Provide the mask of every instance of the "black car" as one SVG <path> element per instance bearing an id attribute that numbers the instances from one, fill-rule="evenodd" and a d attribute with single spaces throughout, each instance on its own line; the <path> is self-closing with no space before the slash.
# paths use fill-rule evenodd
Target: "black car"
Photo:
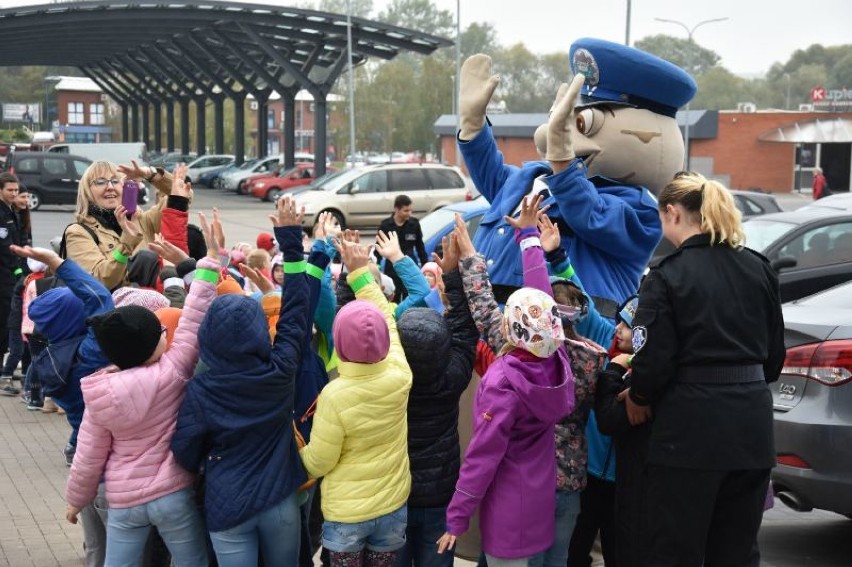
<path id="1" fill-rule="evenodd" d="M 747 246 L 764 254 L 778 271 L 782 302 L 787 302 L 816 293 L 852 279 L 852 214 L 837 214 L 821 209 L 801 209 L 796 211 L 771 214 L 750 219 L 743 224 L 746 235 Z"/>
<path id="2" fill-rule="evenodd" d="M 78 186 L 81 177 L 92 162 L 86 158 L 67 154 L 35 152 L 15 152 L 7 158 L 8 171 L 14 173 L 19 179 L 23 188 L 29 192 L 31 210 L 37 210 L 43 205 L 72 205 L 76 203 Z M 139 194 L 139 204 L 145 204 L 149 201 L 148 192 L 144 185 Z"/>

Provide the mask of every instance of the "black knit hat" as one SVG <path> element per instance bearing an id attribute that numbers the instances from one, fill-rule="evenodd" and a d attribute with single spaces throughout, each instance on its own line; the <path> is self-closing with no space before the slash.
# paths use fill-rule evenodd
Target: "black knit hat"
<path id="1" fill-rule="evenodd" d="M 98 343 L 103 353 L 108 360 L 123 370 L 138 366 L 150 358 L 156 349 L 162 334 L 162 325 L 154 313 L 144 307 L 133 305 L 119 307 L 107 313 L 89 319 L 89 323 L 93 328 Z"/>

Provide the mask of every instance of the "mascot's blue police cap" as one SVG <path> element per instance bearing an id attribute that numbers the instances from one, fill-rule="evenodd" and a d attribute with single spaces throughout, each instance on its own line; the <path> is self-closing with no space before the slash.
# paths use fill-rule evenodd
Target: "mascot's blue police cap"
<path id="1" fill-rule="evenodd" d="M 581 91 L 581 100 L 578 106 L 611 103 L 647 109 L 666 116 L 675 117 L 677 109 L 692 99 L 698 89 L 694 79 L 684 70 L 665 60 L 635 48 L 603 40 L 583 37 L 572 44 L 569 53 L 572 72 L 583 74 L 586 80 Z"/>

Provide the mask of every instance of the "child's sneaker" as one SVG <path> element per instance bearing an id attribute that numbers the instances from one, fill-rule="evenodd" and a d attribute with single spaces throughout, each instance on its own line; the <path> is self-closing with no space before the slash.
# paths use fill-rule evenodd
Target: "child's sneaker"
<path id="1" fill-rule="evenodd" d="M 26 408 L 30 411 L 39 411 L 43 408 L 44 404 L 42 400 L 38 399 L 31 399 Z"/>
<path id="2" fill-rule="evenodd" d="M 44 400 L 42 409 L 40 410 L 44 413 L 55 413 L 58 411 L 58 407 L 55 403 L 50 397 L 46 397 Z"/>
<path id="3" fill-rule="evenodd" d="M 21 393 L 18 400 L 25 404 L 29 404 L 30 400 L 30 395 L 29 393 L 25 391 L 25 392 Z"/>
<path id="4" fill-rule="evenodd" d="M 9 376 L 0 377 L 0 395 L 12 396 L 16 396 L 20 393 L 20 389 L 14 386 L 12 382 L 12 378 Z"/>

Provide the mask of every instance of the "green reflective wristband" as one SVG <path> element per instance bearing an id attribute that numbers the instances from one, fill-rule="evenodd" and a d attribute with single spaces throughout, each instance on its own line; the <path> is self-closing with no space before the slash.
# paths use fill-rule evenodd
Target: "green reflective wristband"
<path id="1" fill-rule="evenodd" d="M 375 278 L 373 276 L 370 272 L 366 272 L 354 280 L 350 285 L 350 286 L 354 293 L 356 293 L 369 284 L 375 282 Z"/>
<path id="2" fill-rule="evenodd" d="M 127 265 L 129 258 L 123 254 L 121 252 L 119 249 L 117 249 L 113 251 L 113 258 L 119 263 Z"/>
<path id="3" fill-rule="evenodd" d="M 195 271 L 195 279 L 205 281 L 211 283 L 215 285 L 219 283 L 220 275 L 218 271 L 213 270 L 205 268 L 197 268 Z"/>
<path id="4" fill-rule="evenodd" d="M 23 274 L 23 270 L 20 268 L 18 268 L 14 270 L 13 275 L 18 276 L 22 275 Z"/>
<path id="5" fill-rule="evenodd" d="M 575 270 L 572 264 L 569 264 L 567 268 L 560 274 L 558 274 L 558 276 L 563 278 L 568 279 L 575 275 Z"/>
<path id="6" fill-rule="evenodd" d="M 307 274 L 321 280 L 325 276 L 325 271 L 317 266 L 307 262 L 306 269 Z"/>
<path id="7" fill-rule="evenodd" d="M 304 273 L 307 268 L 307 264 L 306 260 L 299 260 L 301 261 L 288 262 L 284 262 L 283 269 L 285 274 L 293 274 Z"/>

